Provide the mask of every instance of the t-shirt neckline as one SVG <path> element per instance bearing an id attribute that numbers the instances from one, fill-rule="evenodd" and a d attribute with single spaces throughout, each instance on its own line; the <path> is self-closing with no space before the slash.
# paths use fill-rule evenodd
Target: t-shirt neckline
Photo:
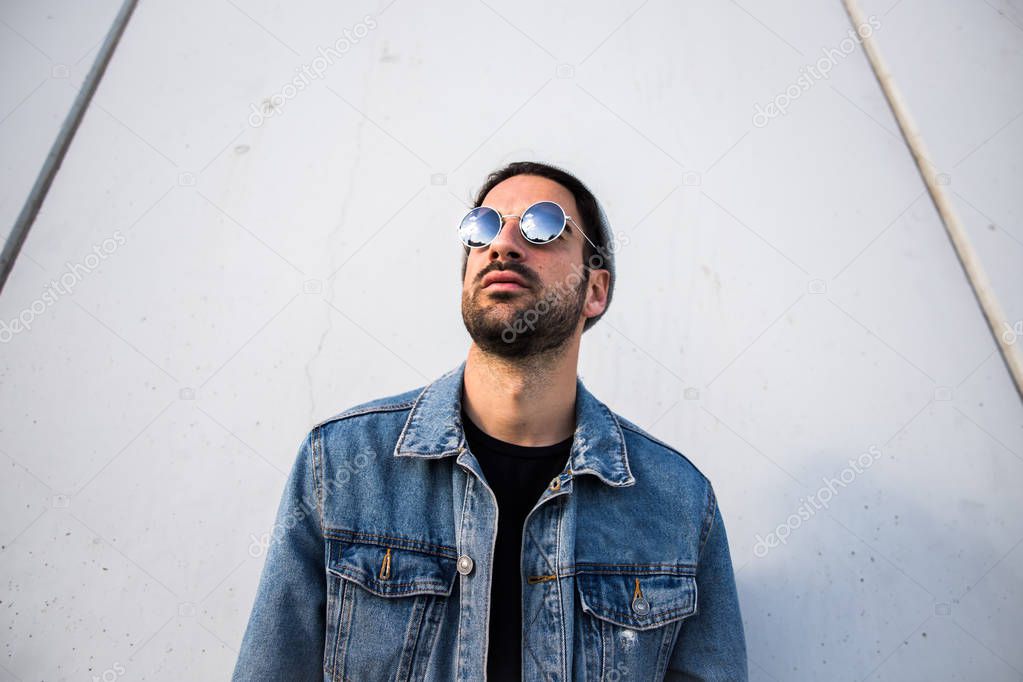
<path id="1" fill-rule="evenodd" d="M 574 435 L 569 437 L 558 443 L 540 446 L 525 446 L 512 443 L 496 438 L 485 432 L 470 419 L 463 406 L 461 415 L 464 427 L 467 433 L 467 438 L 480 443 L 484 448 L 506 456 L 525 458 L 541 458 L 564 454 L 568 452 L 574 439 Z"/>

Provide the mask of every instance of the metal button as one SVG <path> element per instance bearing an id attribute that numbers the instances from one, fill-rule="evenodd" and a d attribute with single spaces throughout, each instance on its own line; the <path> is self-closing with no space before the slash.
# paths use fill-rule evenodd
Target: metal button
<path id="1" fill-rule="evenodd" d="M 560 477 L 555 477 L 551 482 L 549 486 L 552 491 L 556 491 L 560 489 Z"/>
<path id="2" fill-rule="evenodd" d="M 472 571 L 474 563 L 470 556 L 464 554 L 459 557 L 457 564 L 457 569 L 460 574 L 467 575 Z"/>
<path id="3" fill-rule="evenodd" d="M 632 607 L 635 612 L 640 615 L 644 615 L 648 613 L 650 608 L 649 603 L 643 596 L 637 596 L 632 603 Z"/>

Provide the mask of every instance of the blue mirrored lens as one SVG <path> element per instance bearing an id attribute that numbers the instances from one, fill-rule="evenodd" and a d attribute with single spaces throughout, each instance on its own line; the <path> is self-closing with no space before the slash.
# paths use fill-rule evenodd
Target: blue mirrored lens
<path id="1" fill-rule="evenodd" d="M 459 227 L 459 235 L 462 242 L 472 248 L 485 246 L 491 242 L 498 234 L 501 224 L 500 216 L 492 208 L 482 206 L 473 209 L 466 214 Z"/>
<path id="2" fill-rule="evenodd" d="M 525 238 L 534 243 L 541 244 L 554 240 L 559 236 L 564 228 L 566 220 L 565 213 L 558 204 L 548 201 L 544 201 L 535 204 L 528 208 L 521 218 L 521 228 Z"/>

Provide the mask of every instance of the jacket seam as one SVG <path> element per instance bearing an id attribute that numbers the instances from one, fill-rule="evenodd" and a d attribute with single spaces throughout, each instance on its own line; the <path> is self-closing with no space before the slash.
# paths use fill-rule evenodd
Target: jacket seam
<path id="1" fill-rule="evenodd" d="M 408 409 L 415 404 L 415 400 L 402 401 L 404 402 L 378 405 L 370 407 L 360 408 L 355 407 L 323 420 L 315 424 L 314 428 L 318 428 L 337 421 L 341 421 L 353 417 L 362 416 L 367 414 L 387 412 L 394 412 Z"/>
<path id="2" fill-rule="evenodd" d="M 324 460 L 322 432 L 318 426 L 313 428 L 310 438 L 310 442 L 312 454 L 312 474 L 317 506 L 320 535 L 324 537 L 325 522 L 325 518 L 323 494 Z"/>
<path id="3" fill-rule="evenodd" d="M 646 432 L 622 422 L 621 419 L 617 419 L 621 429 L 629 431 L 643 438 L 652 443 L 662 446 L 688 463 L 703 479 L 709 486 L 709 480 L 706 476 L 692 460 L 676 448 Z"/>
<path id="4" fill-rule="evenodd" d="M 561 636 L 562 656 L 562 674 L 566 680 L 569 675 L 568 666 L 572 653 L 570 650 L 572 645 L 567 641 L 568 635 L 568 629 L 565 624 L 564 609 L 560 609 L 560 614 L 562 618 Z M 563 545 L 562 531 L 562 527 L 565 522 L 565 517 L 564 508 L 566 505 L 562 504 L 561 509 L 556 526 L 556 536 L 555 553 L 556 561 L 561 557 Z M 560 605 L 565 603 L 564 593 L 562 587 L 562 582 L 559 580 L 556 585 L 558 596 L 558 604 Z M 626 469 L 628 472 L 627 459 L 626 461 Z"/>
<path id="5" fill-rule="evenodd" d="M 636 573 L 650 575 L 671 575 L 690 576 L 695 575 L 696 567 L 684 564 L 665 564 L 661 563 L 647 564 L 607 564 L 587 562 L 576 562 L 575 564 L 564 569 L 575 574 L 600 575 L 632 575 Z"/>
<path id="6" fill-rule="evenodd" d="M 436 382 L 434 382 L 424 388 L 409 405 L 411 412 L 407 418 L 400 432 L 395 445 L 395 453 L 400 452 L 408 431 L 417 415 L 416 410 L 419 403 L 429 392 Z"/>
<path id="7" fill-rule="evenodd" d="M 713 486 L 707 485 L 707 495 L 708 499 L 707 506 L 706 515 L 701 532 L 700 544 L 697 561 L 698 567 L 702 560 L 702 554 L 705 546 L 713 527 L 716 507 L 716 496 L 712 487 Z"/>
<path id="8" fill-rule="evenodd" d="M 383 534 L 354 531 L 341 528 L 325 528 L 324 533 L 325 538 L 355 544 L 369 544 L 384 547 L 398 548 L 451 560 L 457 559 L 457 549 L 453 547 L 425 542 L 409 538 Z"/>
<path id="9" fill-rule="evenodd" d="M 622 462 L 627 479 L 634 479 L 629 463 L 628 456 L 628 446 L 623 431 L 624 426 L 616 414 L 605 404 L 601 402 L 600 406 L 611 419 L 618 431 L 618 436 L 621 440 L 622 452 Z"/>
<path id="10" fill-rule="evenodd" d="M 384 585 L 370 573 L 356 566 L 349 565 L 333 566 L 327 567 L 328 571 L 340 577 L 351 579 L 375 594 L 406 594 L 417 590 L 442 589 L 448 589 L 448 595 L 455 579 L 454 574 L 449 582 L 442 579 L 414 578 L 408 582 L 394 583 L 390 582 L 386 583 L 387 590 L 381 589 L 375 585 Z"/>

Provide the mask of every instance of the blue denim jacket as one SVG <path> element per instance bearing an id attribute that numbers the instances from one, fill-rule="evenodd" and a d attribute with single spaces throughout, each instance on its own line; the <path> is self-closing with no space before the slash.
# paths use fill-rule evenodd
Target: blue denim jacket
<path id="1" fill-rule="evenodd" d="M 467 448 L 460 417 L 464 362 L 425 387 L 360 404 L 314 426 L 302 443 L 280 503 L 257 594 L 234 671 L 234 680 L 445 680 L 485 680 L 492 566 L 499 510 L 475 456 Z M 599 402 L 577 377 L 576 430 L 565 470 L 550 482 L 526 518 L 522 542 L 522 656 L 523 680 L 565 681 L 574 680 L 748 680 L 745 639 L 724 524 L 711 484 L 687 458 Z"/>

